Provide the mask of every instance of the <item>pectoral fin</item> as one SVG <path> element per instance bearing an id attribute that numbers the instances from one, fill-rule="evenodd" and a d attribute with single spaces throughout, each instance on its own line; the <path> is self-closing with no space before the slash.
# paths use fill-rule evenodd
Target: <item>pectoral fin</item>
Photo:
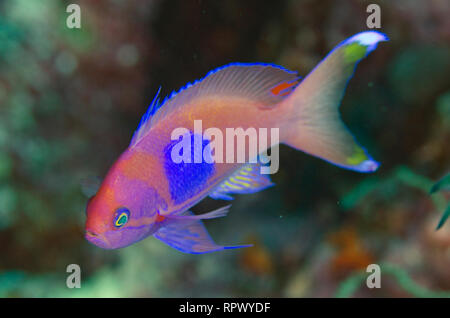
<path id="1" fill-rule="evenodd" d="M 264 175 L 260 173 L 261 165 L 259 164 L 247 164 L 239 170 L 234 173 L 227 179 L 216 187 L 213 192 L 210 193 L 209 196 L 214 199 L 233 200 L 233 197 L 229 194 L 241 194 L 254 193 L 262 190 L 273 185 L 268 175 Z"/>
<path id="2" fill-rule="evenodd" d="M 186 222 L 188 220 L 193 220 L 212 219 L 226 216 L 228 214 L 230 206 L 232 205 L 227 205 L 227 206 L 214 210 L 214 211 L 198 215 L 196 215 L 188 211 L 178 215 L 177 214 L 173 215 L 168 215 L 164 217 L 170 222 L 174 222 L 172 221 L 178 220 L 182 222 Z"/>

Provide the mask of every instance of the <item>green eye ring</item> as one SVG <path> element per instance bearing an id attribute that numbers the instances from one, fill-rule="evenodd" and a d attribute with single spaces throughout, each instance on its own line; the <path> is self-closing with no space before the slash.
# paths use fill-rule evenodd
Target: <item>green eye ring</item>
<path id="1" fill-rule="evenodd" d="M 124 207 L 121 207 L 116 210 L 116 215 L 114 219 L 114 226 L 117 228 L 119 228 L 126 224 L 128 221 L 130 213 L 128 209 Z"/>

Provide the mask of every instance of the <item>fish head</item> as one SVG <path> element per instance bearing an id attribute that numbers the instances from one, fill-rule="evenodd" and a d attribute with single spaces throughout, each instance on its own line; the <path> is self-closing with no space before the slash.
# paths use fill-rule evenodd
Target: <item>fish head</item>
<path id="1" fill-rule="evenodd" d="M 125 247 L 141 240 L 154 233 L 157 229 L 156 220 L 160 209 L 165 207 L 165 202 L 157 194 L 156 190 L 145 182 L 140 180 L 132 180 L 120 174 L 115 173 L 107 176 L 96 195 L 89 200 L 87 205 L 86 212 L 87 216 L 85 228 L 85 237 L 91 243 L 99 247 L 106 249 L 115 249 Z"/>

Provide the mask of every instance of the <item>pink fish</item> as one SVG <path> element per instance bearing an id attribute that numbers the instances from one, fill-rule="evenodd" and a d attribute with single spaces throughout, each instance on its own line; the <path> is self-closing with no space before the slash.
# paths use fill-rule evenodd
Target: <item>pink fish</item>
<path id="1" fill-rule="evenodd" d="M 201 120 L 203 129 L 214 128 L 224 131 L 230 127 L 239 127 L 245 130 L 254 127 L 279 128 L 279 142 L 325 160 L 341 167 L 361 172 L 374 172 L 379 166 L 355 140 L 340 119 L 338 108 L 348 80 L 352 77 L 356 64 L 377 46 L 378 42 L 388 40 L 384 34 L 370 31 L 357 34 L 339 44 L 330 54 L 301 81 L 296 73 L 272 64 L 251 64 L 233 63 L 210 72 L 202 79 L 187 86 L 160 103 L 157 95 L 138 127 L 129 146 L 120 156 L 110 169 L 96 194 L 90 200 L 87 207 L 86 238 L 92 243 L 107 250 L 128 246 L 151 235 L 178 250 L 189 253 L 203 253 L 244 246 L 224 246 L 216 244 L 207 233 L 202 220 L 226 216 L 229 206 L 202 215 L 195 215 L 188 210 L 207 195 L 217 199 L 232 199 L 232 194 L 250 193 L 259 191 L 272 185 L 268 175 L 261 174 L 261 163 L 231 163 L 216 161 L 175 162 L 173 158 L 174 148 L 179 146 L 179 140 L 173 140 L 172 133 L 181 126 L 186 130 L 195 157 L 202 154 L 194 153 L 211 145 L 212 141 L 201 139 L 199 149 L 193 122 Z M 271 141 L 265 148 L 273 147 L 277 142 Z"/>

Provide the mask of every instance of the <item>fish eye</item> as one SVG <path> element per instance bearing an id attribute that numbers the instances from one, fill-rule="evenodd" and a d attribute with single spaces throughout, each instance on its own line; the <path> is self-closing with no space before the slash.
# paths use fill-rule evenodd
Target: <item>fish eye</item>
<path id="1" fill-rule="evenodd" d="M 129 218 L 130 212 L 128 209 L 124 207 L 121 207 L 116 210 L 114 221 L 114 226 L 117 228 L 119 228 L 126 224 Z"/>

